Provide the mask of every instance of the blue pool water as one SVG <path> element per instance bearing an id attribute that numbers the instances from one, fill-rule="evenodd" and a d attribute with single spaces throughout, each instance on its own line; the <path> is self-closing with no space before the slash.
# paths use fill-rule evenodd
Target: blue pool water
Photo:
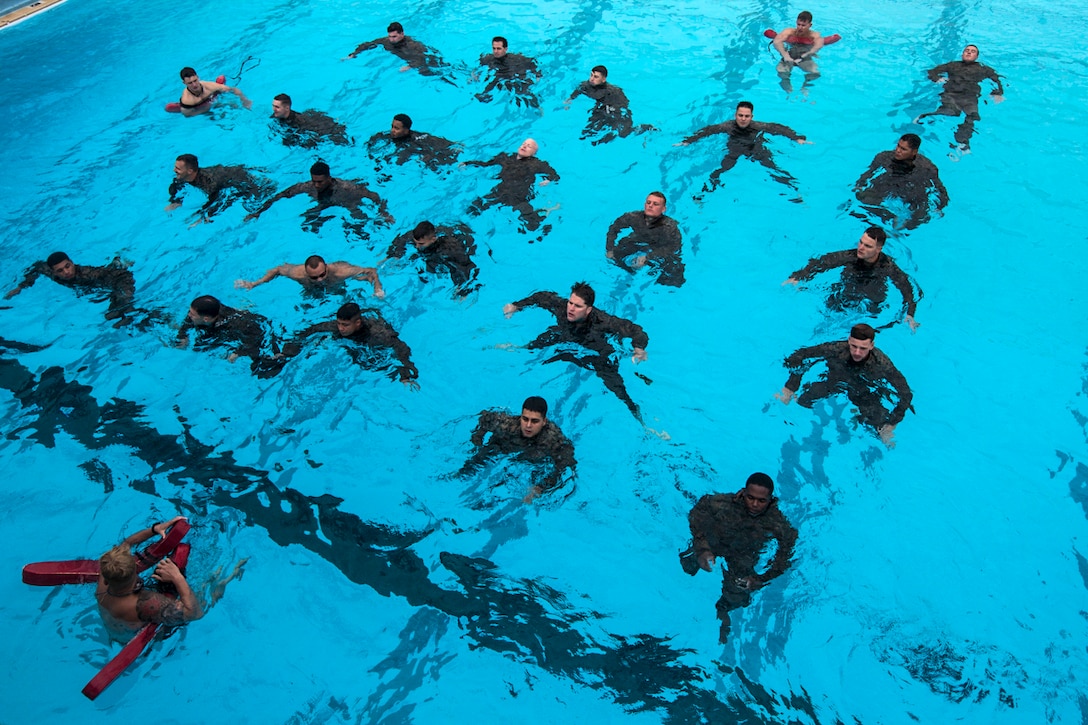
<path id="1" fill-rule="evenodd" d="M 402 334 L 421 372 L 418 393 L 354 366 L 331 344 L 264 381 L 216 356 L 172 347 L 172 329 L 116 330 L 102 323 L 103 306 L 43 280 L 0 308 L 4 543 L 0 630 L 9 651 L 0 686 L 0 722 L 95 722 L 154 714 L 163 722 L 549 722 L 573 716 L 585 722 L 1076 722 L 1085 720 L 1088 477 L 1083 212 L 1085 60 L 1070 30 L 1088 19 L 1080 3 L 852 3 L 816 13 L 816 28 L 846 38 L 820 55 L 823 74 L 808 97 L 783 95 L 761 31 L 790 21 L 801 8 L 778 3 L 452 3 L 251 2 L 225 13 L 219 3 L 70 3 L 0 34 L 7 120 L 0 131 L 3 284 L 14 287 L 26 265 L 60 248 L 84 265 L 131 259 L 141 305 L 181 317 L 194 295 L 208 293 L 271 318 L 286 332 L 332 316 L 341 299 L 307 301 L 285 280 L 243 293 L 232 282 L 313 253 L 366 265 L 382 258 L 389 231 L 360 240 L 334 218 L 315 235 L 300 228 L 303 200 L 283 201 L 253 223 L 237 205 L 209 224 L 189 228 L 189 211 L 162 212 L 176 155 L 258 167 L 281 188 L 304 179 L 314 153 L 283 146 L 267 127 L 271 96 L 288 91 L 298 109 L 321 108 L 346 124 L 357 145 L 321 149 L 335 176 L 364 179 L 388 200 L 400 232 L 424 217 L 450 223 L 494 183 L 485 169 L 451 169 L 439 175 L 409 166 L 380 186 L 361 143 L 402 111 L 420 128 L 460 142 L 464 159 L 486 159 L 532 135 L 562 180 L 539 191 L 538 206 L 560 205 L 547 238 L 531 245 L 501 208 L 474 219 L 482 289 L 462 302 L 402 264 L 382 267 L 388 298 L 373 303 Z M 873 157 L 906 131 L 918 131 L 952 198 L 945 214 L 885 247 L 924 290 L 915 335 L 899 324 L 877 338 L 916 393 L 892 451 L 852 425 L 846 401 L 786 409 L 771 398 L 787 378 L 781 358 L 798 347 L 840 337 L 849 321 L 827 317 L 819 284 L 800 291 L 780 283 L 811 256 L 854 244 L 862 228 L 846 207 L 852 183 Z M 78 692 L 111 655 L 88 587 L 38 589 L 17 582 L 25 562 L 96 555 L 129 532 L 181 511 L 196 523 L 191 579 L 202 587 L 246 558 L 245 571 L 201 621 L 158 644 L 94 704 Z M 705 492 L 736 490 L 753 469 L 774 475 L 783 510 L 801 532 L 794 566 L 735 614 L 731 641 L 717 644 L 718 574 L 688 578 L 677 564 L 692 503 Z M 647 429 L 590 374 L 521 348 L 548 324 L 539 310 L 504 319 L 501 305 L 538 289 L 566 290 L 578 278 L 595 284 L 600 308 L 634 319 L 651 335 L 646 363 L 620 366 Z M 575 483 L 527 508 L 524 470 L 503 463 L 469 481 L 449 478 L 465 460 L 475 413 L 541 393 L 552 403 L 551 416 L 577 445 Z M 727 120 L 738 100 L 752 100 L 757 120 L 785 122 L 815 143 L 770 142 L 779 164 L 797 177 L 805 203 L 795 205 L 758 165 L 741 162 L 701 207 L 690 201 L 718 160 L 712 144 L 672 146 L 705 124 Z M 606 226 L 660 187 L 684 233 L 687 282 L 677 290 L 620 271 L 603 258 Z M 937 101 L 924 70 L 956 57 L 968 41 L 1006 78 L 1006 102 L 984 106 L 970 156 L 948 158 L 955 120 L 910 124 Z M 540 111 L 474 100 L 467 74 L 496 33 L 541 62 Z M 598 62 L 629 95 L 635 121 L 660 130 L 593 147 L 579 138 L 589 103 L 561 103 Z M 342 63 L 340 59 L 395 18 L 453 64 L 458 86 L 419 76 L 379 49 Z M 255 104 L 248 114 L 228 100 L 209 118 L 183 119 L 160 110 L 180 93 L 179 67 L 232 76 L 245 64 L 239 84 Z"/>

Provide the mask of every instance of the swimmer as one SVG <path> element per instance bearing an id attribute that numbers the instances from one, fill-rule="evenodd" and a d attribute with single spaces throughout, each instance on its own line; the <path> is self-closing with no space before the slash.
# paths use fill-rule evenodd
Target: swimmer
<path id="1" fill-rule="evenodd" d="M 324 290 L 342 288 L 347 279 L 359 279 L 369 281 L 373 286 L 373 295 L 381 300 L 385 294 L 378 276 L 376 268 L 358 266 L 342 261 L 327 263 L 319 255 L 312 255 L 306 259 L 305 264 L 294 264 L 286 263 L 270 269 L 260 278 L 251 282 L 241 279 L 235 282 L 236 288 L 249 290 L 273 280 L 279 276 L 296 281 L 307 289 L 320 289 Z"/>
<path id="2" fill-rule="evenodd" d="M 887 223 L 896 221 L 895 214 L 882 206 L 887 198 L 901 199 L 910 209 L 910 216 L 902 225 L 907 229 L 914 229 L 929 219 L 932 211 L 940 212 L 949 202 L 947 190 L 939 179 L 937 167 L 927 158 L 919 154 L 921 138 L 915 134 L 902 135 L 893 150 L 878 153 L 869 167 L 856 182 L 854 188 L 857 198 L 868 210 Z"/>
<path id="3" fill-rule="evenodd" d="M 367 142 L 368 153 L 380 164 L 391 162 L 402 165 L 415 156 L 422 164 L 433 171 L 439 171 L 440 165 L 457 163 L 458 148 L 453 142 L 444 138 L 412 130 L 412 119 L 406 114 L 401 113 L 394 116 L 389 131 L 376 133 Z"/>
<path id="4" fill-rule="evenodd" d="M 716 604 L 717 617 L 721 620 L 718 640 L 723 644 L 727 641 L 731 628 L 730 611 L 750 604 L 752 594 L 786 572 L 791 564 L 798 533 L 778 508 L 778 500 L 774 495 L 774 482 L 766 473 L 757 472 L 749 476 L 744 488 L 733 494 L 710 494 L 702 496 L 688 516 L 692 545 L 681 557 L 686 571 L 694 576 L 700 570 L 711 572 L 718 556 L 724 559 L 722 593 Z M 776 545 L 775 553 L 763 574 L 755 572 L 762 554 L 772 540 Z"/>
<path id="5" fill-rule="evenodd" d="M 386 260 L 403 258 L 410 243 L 416 253 L 411 256 L 424 262 L 426 272 L 430 274 L 447 273 L 456 288 L 455 294 L 459 297 L 465 297 L 479 286 L 471 284 L 479 271 L 471 257 L 477 251 L 472 231 L 466 224 L 437 227 L 429 221 L 422 221 L 412 230 L 396 237 L 386 252 Z"/>
<path id="6" fill-rule="evenodd" d="M 547 418 L 548 404 L 541 396 L 531 396 L 524 401 L 520 416 L 497 410 L 483 410 L 479 415 L 478 422 L 471 436 L 471 441 L 476 450 L 458 473 L 464 475 L 480 468 L 486 460 L 495 456 L 516 453 L 518 459 L 533 463 L 551 462 L 550 468 L 542 480 L 533 483 L 523 500 L 527 504 L 538 496 L 559 486 L 561 476 L 568 470 L 573 474 L 576 464 L 573 445 L 556 424 Z"/>
<path id="7" fill-rule="evenodd" d="M 884 229 L 872 225 L 862 235 L 856 248 L 827 254 L 810 260 L 806 266 L 792 273 L 783 284 L 795 285 L 838 267 L 842 267 L 841 280 L 834 287 L 826 303 L 829 309 L 842 311 L 855 309 L 864 302 L 870 314 L 877 314 L 885 301 L 887 293 L 887 282 L 891 282 L 902 295 L 906 309 L 904 320 L 913 333 L 919 325 L 914 318 L 917 306 L 917 301 L 911 281 L 891 257 L 882 252 L 887 235 Z M 919 289 L 918 298 L 922 295 Z"/>
<path id="8" fill-rule="evenodd" d="M 239 97 L 243 108 L 250 109 L 253 102 L 245 96 L 239 88 L 213 82 L 200 80 L 195 70 L 190 67 L 184 67 L 180 72 L 180 76 L 183 81 L 184 89 L 179 101 L 180 111 L 183 116 L 190 117 L 207 112 L 211 107 L 213 101 L 219 93 L 229 92 Z"/>
<path id="9" fill-rule="evenodd" d="M 593 138 L 592 145 L 609 142 L 618 137 L 624 138 L 634 133 L 640 134 L 657 129 L 647 124 L 642 124 L 636 128 L 633 123 L 628 99 L 621 88 L 608 82 L 608 70 L 604 65 L 593 66 L 589 79 L 581 83 L 564 102 L 564 107 L 569 109 L 573 100 L 581 94 L 595 101 L 587 124 L 580 137 L 582 140 Z"/>
<path id="10" fill-rule="evenodd" d="M 614 358 L 616 352 L 608 338 L 631 339 L 633 350 L 632 361 L 637 364 L 647 359 L 648 336 L 638 324 L 603 312 L 594 307 L 595 291 L 585 282 L 577 282 L 572 286 L 569 298 L 565 299 L 555 292 L 541 291 L 520 300 L 505 305 L 503 311 L 507 319 L 525 307 L 539 307 L 554 315 L 557 322 L 525 347 L 529 349 L 540 349 L 559 345 L 565 349 L 543 363 L 567 361 L 594 372 L 602 381 L 629 409 L 641 423 L 641 413 L 627 391 Z M 593 355 L 577 354 L 569 350 L 572 344 L 585 348 Z"/>
<path id="11" fill-rule="evenodd" d="M 815 60 L 817 54 L 824 44 L 824 40 L 820 34 L 812 29 L 812 14 L 808 11 L 802 11 L 797 17 L 796 26 L 782 31 L 772 40 L 774 48 L 780 54 L 781 59 L 776 68 L 782 89 L 789 93 L 793 91 L 790 76 L 795 66 L 804 72 L 804 82 L 801 90 L 806 90 L 810 83 L 820 76 Z"/>
<path id="12" fill-rule="evenodd" d="M 681 257 L 681 234 L 676 221 L 665 215 L 666 199 L 662 192 L 654 191 L 647 196 L 643 209 L 623 214 L 611 224 L 606 235 L 606 257 L 625 270 L 634 272 L 647 265 L 658 270 L 657 283 L 664 285 L 678 287 L 684 283 L 684 267 Z M 631 230 L 621 238 L 620 232 Z"/>
<path id="13" fill-rule="evenodd" d="M 491 44 L 492 52 L 480 56 L 480 65 L 492 71 L 493 76 L 483 90 L 474 97 L 484 103 L 492 101 L 491 92 L 497 88 L 509 91 L 514 94 L 517 105 L 524 105 L 535 108 L 539 107 L 539 101 L 533 93 L 532 86 L 534 79 L 539 79 L 541 75 L 535 60 L 521 54 L 508 52 L 508 40 L 502 36 L 495 36 Z"/>
<path id="14" fill-rule="evenodd" d="M 182 154 L 177 157 L 174 166 L 174 180 L 169 187 L 170 201 L 165 211 L 172 211 L 182 205 L 181 192 L 189 185 L 204 191 L 207 200 L 201 208 L 202 220 L 207 221 L 215 214 L 228 208 L 236 198 L 254 202 L 268 193 L 268 182 L 261 180 L 242 165 L 228 166 L 218 165 L 201 168 L 197 157 L 192 154 Z"/>
<path id="15" fill-rule="evenodd" d="M 337 145 L 350 145 L 350 141 L 346 134 L 346 127 L 320 111 L 310 110 L 299 112 L 293 111 L 291 97 L 284 93 L 279 93 L 272 101 L 272 118 L 275 122 L 275 126 L 282 132 L 284 145 L 306 148 L 314 148 L 324 141 Z"/>
<path id="16" fill-rule="evenodd" d="M 1004 90 L 999 76 L 995 70 L 978 62 L 979 48 L 970 43 L 962 51 L 961 60 L 946 63 L 926 71 L 929 79 L 944 86 L 940 95 L 941 105 L 934 111 L 916 117 L 915 122 L 932 115 L 958 116 L 964 113 L 965 119 L 956 130 L 954 137 L 961 151 L 966 151 L 974 131 L 974 123 L 980 119 L 978 108 L 981 91 L 981 82 L 988 79 L 995 85 L 990 97 L 995 104 L 1004 101 Z"/>
<path id="17" fill-rule="evenodd" d="M 394 219 L 388 211 L 386 202 L 377 194 L 360 181 L 352 181 L 331 177 L 330 167 L 324 162 L 318 161 L 310 167 L 310 181 L 295 184 L 267 200 L 263 205 L 245 217 L 245 221 L 255 220 L 279 200 L 289 198 L 302 194 L 308 194 L 317 204 L 303 214 L 305 227 L 316 233 L 327 219 L 321 217 L 321 212 L 331 207 L 345 207 L 353 217 L 361 221 L 367 220 L 360 207 L 364 198 L 377 205 L 378 212 L 387 224 L 393 223 Z"/>
<path id="18" fill-rule="evenodd" d="M 515 153 L 501 153 L 487 161 L 465 161 L 461 166 L 499 167 L 498 177 L 499 182 L 487 196 L 473 200 L 468 213 L 476 216 L 492 206 L 499 205 L 508 206 L 519 214 L 524 231 L 536 231 L 552 209 L 536 210 L 531 203 L 535 195 L 534 185 L 543 186 L 560 179 L 558 172 L 548 163 L 536 157 L 539 147 L 534 139 L 526 138 Z"/>
<path id="19" fill-rule="evenodd" d="M 336 311 L 335 321 L 317 323 L 301 331 L 283 347 L 282 358 L 294 357 L 301 353 L 303 342 L 311 336 L 329 334 L 335 339 L 348 341 L 356 344 L 349 352 L 354 362 L 368 368 L 373 366 L 373 356 L 365 353 L 372 349 L 390 349 L 400 365 L 393 369 L 390 377 L 398 377 L 402 383 L 414 390 L 418 390 L 418 370 L 410 358 L 411 351 L 388 322 L 383 319 L 377 310 L 366 310 L 366 316 L 356 303 L 346 303 Z"/>
<path id="20" fill-rule="evenodd" d="M 206 295 L 193 299 L 185 320 L 178 330 L 175 345 L 180 348 L 187 347 L 190 341 L 190 332 L 195 333 L 194 350 L 210 350 L 223 347 L 228 351 L 227 360 L 232 363 L 240 357 L 248 357 L 252 360 L 251 371 L 259 377 L 271 377 L 278 373 L 283 364 L 268 365 L 277 358 L 262 355 L 267 343 L 277 355 L 276 342 L 267 331 L 270 326 L 265 318 L 249 311 L 239 310 L 223 305 L 216 297 Z"/>
<path id="21" fill-rule="evenodd" d="M 862 323 L 852 326 L 847 341 L 826 343 L 799 349 L 785 359 L 785 364 L 791 374 L 783 389 L 774 396 L 787 405 L 800 388 L 802 377 L 806 371 L 818 362 L 826 363 L 826 370 L 820 380 L 807 386 L 797 399 L 800 405 L 810 408 L 819 400 L 843 391 L 858 409 L 861 422 L 871 427 L 889 448 L 895 448 L 894 434 L 896 427 L 910 408 L 913 395 L 904 377 L 887 356 L 874 346 L 876 331 L 870 325 Z M 890 398 L 888 387 L 893 390 L 897 399 L 895 407 L 889 412 L 884 407 L 884 398 Z"/>
<path id="22" fill-rule="evenodd" d="M 203 608 L 177 565 L 168 558 L 162 559 L 155 568 L 153 579 L 157 582 L 172 585 L 177 592 L 177 598 L 172 598 L 144 586 L 139 576 L 138 566 L 131 548 L 155 537 L 165 537 L 167 531 L 184 517 L 179 516 L 166 522 L 157 523 L 130 536 L 101 556 L 99 563 L 99 577 L 95 594 L 103 620 L 112 634 L 125 639 L 148 623 L 154 623 L 175 626 L 199 619 L 204 615 Z"/>
<path id="23" fill-rule="evenodd" d="M 343 60 L 354 58 L 360 53 L 380 46 L 405 61 L 405 65 L 400 68 L 401 73 L 415 67 L 422 76 L 441 76 L 440 71 L 446 69 L 448 65 L 437 52 L 405 34 L 402 24 L 398 22 L 392 22 L 387 27 L 387 35 L 361 44 Z"/>
<path id="24" fill-rule="evenodd" d="M 722 133 L 727 135 L 726 154 L 721 163 L 721 167 L 713 172 L 702 190 L 703 194 L 714 191 L 720 184 L 721 175 L 733 168 L 742 157 L 747 157 L 768 169 L 773 179 L 797 192 L 796 179 L 776 165 L 770 150 L 765 146 L 766 135 L 781 135 L 799 144 L 812 144 L 803 136 L 783 124 L 753 121 L 754 105 L 747 101 L 741 101 L 736 107 L 734 119 L 724 123 L 707 126 L 674 145 L 685 146 L 711 135 Z M 799 195 L 790 201 L 801 202 Z M 701 194 L 694 197 L 697 201 L 703 199 Z"/>
<path id="25" fill-rule="evenodd" d="M 104 266 L 91 266 L 75 265 L 66 253 L 58 251 L 49 255 L 45 261 L 37 262 L 27 270 L 21 283 L 6 293 L 5 298 L 10 299 L 35 283 L 40 276 L 44 275 L 60 285 L 72 288 L 79 292 L 108 293 L 109 306 L 105 315 L 106 320 L 120 319 L 124 322 L 126 313 L 131 312 L 135 288 L 134 277 L 119 258 Z"/>

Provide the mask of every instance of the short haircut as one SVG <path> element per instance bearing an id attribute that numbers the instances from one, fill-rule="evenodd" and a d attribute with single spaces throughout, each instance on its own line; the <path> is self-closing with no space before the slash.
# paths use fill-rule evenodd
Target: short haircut
<path id="1" fill-rule="evenodd" d="M 802 11 L 798 14 L 797 19 L 798 21 L 807 22 L 812 22 L 813 18 L 812 13 L 808 11 Z"/>
<path id="2" fill-rule="evenodd" d="M 980 54 L 980 52 L 978 46 L 974 44 L 967 44 L 964 49 L 971 48 L 973 48 L 977 51 L 975 52 Z"/>
<path id="3" fill-rule="evenodd" d="M 767 488 L 773 495 L 774 487 L 773 479 L 768 474 L 761 472 L 755 472 L 749 476 L 746 482 L 746 487 L 753 485 Z"/>
<path id="4" fill-rule="evenodd" d="M 221 302 L 216 298 L 209 295 L 205 295 L 196 298 L 192 301 L 191 306 L 199 315 L 210 317 L 218 317 L 221 311 Z"/>
<path id="5" fill-rule="evenodd" d="M 887 238 L 887 233 L 883 228 L 874 225 L 866 229 L 864 233 L 875 241 L 878 246 L 883 246 Z"/>
<path id="6" fill-rule="evenodd" d="M 330 176 L 330 169 L 327 163 L 319 161 L 313 164 L 310 169 L 310 174 L 320 176 Z"/>
<path id="7" fill-rule="evenodd" d="M 754 113 L 754 107 L 752 103 L 748 101 L 742 101 L 737 104 L 737 110 L 742 108 L 746 108 Z"/>
<path id="8" fill-rule="evenodd" d="M 580 281 L 572 285 L 571 292 L 583 300 L 588 307 L 592 307 L 595 301 L 595 293 L 591 286 L 586 281 Z"/>
<path id="9" fill-rule="evenodd" d="M 849 337 L 859 340 L 875 340 L 876 330 L 871 326 L 865 323 L 860 323 L 852 326 Z"/>
<path id="10" fill-rule="evenodd" d="M 492 41 L 492 44 L 496 42 L 501 43 L 503 48 L 508 48 L 508 42 L 506 38 L 502 36 L 495 36 Z"/>
<path id="11" fill-rule="evenodd" d="M 316 255 L 312 255 L 305 260 L 305 267 L 312 269 L 317 269 L 321 265 L 327 264 L 326 263 L 322 256 Z"/>
<path id="12" fill-rule="evenodd" d="M 917 134 L 909 133 L 901 136 L 900 140 L 906 142 L 911 149 L 916 151 L 919 149 L 921 142 L 921 138 Z"/>
<path id="13" fill-rule="evenodd" d="M 529 396 L 523 403 L 522 410 L 526 410 L 539 413 L 544 417 L 547 417 L 548 405 L 544 398 L 537 396 Z"/>
<path id="14" fill-rule="evenodd" d="M 65 261 L 71 261 L 69 256 L 65 253 L 60 251 L 52 253 L 47 257 L 46 262 L 47 266 L 51 268 Z"/>
<path id="15" fill-rule="evenodd" d="M 137 573 L 136 560 L 129 547 L 124 544 L 119 544 L 102 555 L 99 560 L 100 572 L 108 585 L 121 584 L 131 580 Z"/>
<path id="16" fill-rule="evenodd" d="M 197 76 L 196 70 L 191 67 L 184 67 L 180 72 L 180 76 L 183 80 L 188 77 Z"/>
<path id="17" fill-rule="evenodd" d="M 657 197 L 661 199 L 663 203 L 667 205 L 667 200 L 662 191 L 654 191 L 649 193 L 648 196 Z"/>
<path id="18" fill-rule="evenodd" d="M 417 241 L 436 232 L 435 231 L 435 226 L 430 221 L 422 221 L 413 229 L 412 234 L 413 239 Z"/>
<path id="19" fill-rule="evenodd" d="M 199 165 L 198 158 L 192 154 L 182 154 L 175 159 L 182 162 L 191 169 L 195 170 L 199 170 Z"/>
<path id="20" fill-rule="evenodd" d="M 602 65 L 597 65 L 592 68 L 591 71 L 592 72 L 600 73 L 603 76 L 607 78 L 608 74 L 608 71 L 606 67 Z"/>
<path id="21" fill-rule="evenodd" d="M 274 95 L 274 100 L 279 102 L 284 103 L 290 107 L 292 105 L 292 101 L 289 95 L 285 93 L 281 93 L 275 96 Z"/>
<path id="22" fill-rule="evenodd" d="M 397 22 L 391 22 L 387 27 L 387 32 L 396 32 L 403 33 L 404 29 L 401 23 Z"/>
<path id="23" fill-rule="evenodd" d="M 412 125 L 412 119 L 408 115 L 403 113 L 398 113 L 393 118 L 394 121 L 399 121 L 403 125 L 405 129 L 410 130 Z"/>
<path id="24" fill-rule="evenodd" d="M 361 314 L 361 310 L 358 304 L 349 302 L 341 306 L 336 313 L 336 319 L 344 321 L 348 321 L 360 316 Z"/>

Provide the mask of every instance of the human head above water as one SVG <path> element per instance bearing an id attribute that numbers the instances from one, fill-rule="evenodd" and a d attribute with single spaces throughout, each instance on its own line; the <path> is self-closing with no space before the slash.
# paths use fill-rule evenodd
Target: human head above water
<path id="1" fill-rule="evenodd" d="M 436 230 L 435 225 L 429 221 L 424 220 L 418 223 L 412 232 L 412 238 L 417 241 L 424 239 L 426 237 L 434 234 Z"/>
<path id="2" fill-rule="evenodd" d="M 797 19 L 798 22 L 806 22 L 811 24 L 813 20 L 812 12 L 805 10 L 807 11 L 802 11 L 798 14 Z"/>
<path id="3" fill-rule="evenodd" d="M 523 401 L 522 409 L 538 413 L 546 417 L 548 410 L 548 405 L 545 399 L 539 396 L 530 396 Z"/>
<path id="4" fill-rule="evenodd" d="M 180 77 L 184 82 L 187 78 L 196 77 L 198 75 L 195 69 L 191 67 L 184 67 L 180 72 Z"/>
<path id="5" fill-rule="evenodd" d="M 121 544 L 112 548 L 100 557 L 99 563 L 101 574 L 108 586 L 122 585 L 134 580 L 137 574 L 136 559 L 127 545 Z"/>
<path id="6" fill-rule="evenodd" d="M 191 304 L 191 310 L 196 312 L 200 316 L 208 318 L 217 318 L 221 311 L 221 304 L 219 300 L 213 296 L 205 295 L 194 299 Z"/>
<path id="7" fill-rule="evenodd" d="M 872 326 L 865 323 L 860 323 L 852 326 L 850 333 L 850 337 L 859 340 L 875 340 L 876 331 Z"/>
<path id="8" fill-rule="evenodd" d="M 571 293 L 577 296 L 584 301 L 587 307 L 592 307 L 595 301 L 595 293 L 591 286 L 586 281 L 580 281 L 571 286 Z"/>

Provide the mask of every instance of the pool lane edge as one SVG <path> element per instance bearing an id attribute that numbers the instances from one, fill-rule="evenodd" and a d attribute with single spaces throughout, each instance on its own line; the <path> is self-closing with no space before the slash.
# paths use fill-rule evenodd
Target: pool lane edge
<path id="1" fill-rule="evenodd" d="M 54 8 L 66 1 L 64 0 L 38 0 L 37 2 L 33 2 L 6 13 L 0 17 L 0 30 L 10 27 L 38 14 Z"/>

